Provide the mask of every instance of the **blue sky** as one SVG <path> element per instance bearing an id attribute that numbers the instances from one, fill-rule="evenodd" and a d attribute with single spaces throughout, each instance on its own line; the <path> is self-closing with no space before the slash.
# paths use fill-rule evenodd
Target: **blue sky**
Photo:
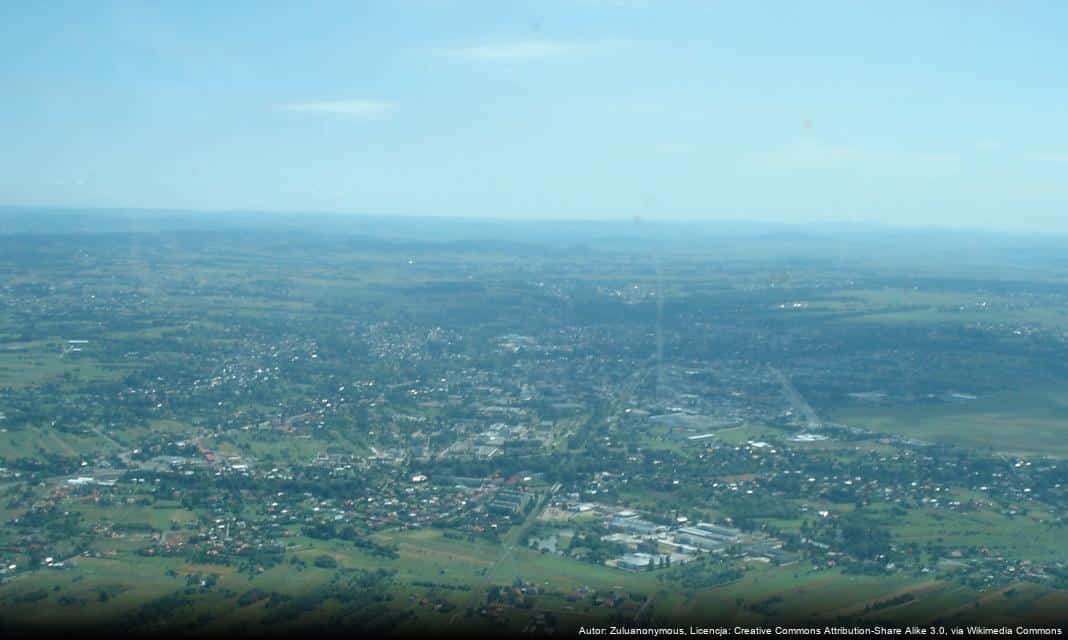
<path id="1" fill-rule="evenodd" d="M 235 210 L 309 211 L 514 218 L 823 221 L 873 221 L 889 224 L 1068 230 L 1068 2 L 698 2 L 633 0 L 230 2 L 7 2 L 0 11 L 0 204 Z"/>

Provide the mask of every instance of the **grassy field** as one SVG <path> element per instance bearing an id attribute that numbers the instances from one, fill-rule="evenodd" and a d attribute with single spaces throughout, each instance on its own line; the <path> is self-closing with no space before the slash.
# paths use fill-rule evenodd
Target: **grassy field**
<path id="1" fill-rule="evenodd" d="M 855 406 L 827 412 L 826 417 L 833 421 L 916 438 L 982 448 L 990 448 L 1000 452 L 1021 454 L 1068 455 L 1068 391 L 1058 386 L 1027 391 L 993 393 L 973 400 L 957 404 L 898 406 Z"/>
<path id="2" fill-rule="evenodd" d="M 404 624 L 414 627 L 450 622 L 481 601 L 485 588 L 493 584 L 505 587 L 518 578 L 543 590 L 532 610 L 507 610 L 494 622 L 478 618 L 464 623 L 522 629 L 536 612 L 550 612 L 563 623 L 597 620 L 634 620 L 638 615 L 727 624 L 762 624 L 774 619 L 828 620 L 840 615 L 880 620 L 929 621 L 949 615 L 968 616 L 978 598 L 992 608 L 992 615 L 1010 618 L 1024 611 L 1053 616 L 1065 602 L 1064 594 L 1036 585 L 1023 585 L 1010 595 L 979 593 L 970 588 L 925 577 L 902 574 L 886 577 L 852 576 L 833 570 L 816 571 L 807 562 L 783 567 L 754 563 L 740 581 L 691 591 L 657 579 L 663 572 L 630 573 L 510 546 L 445 538 L 440 531 L 422 530 L 376 535 L 380 542 L 397 544 L 397 559 L 374 557 L 341 540 L 321 541 L 295 535 L 286 562 L 251 577 L 223 564 L 190 564 L 186 559 L 143 557 L 133 551 L 147 540 L 133 535 L 106 544 L 120 555 L 107 559 L 77 558 L 75 567 L 61 571 L 43 570 L 20 576 L 0 586 L 0 607 L 12 621 L 41 626 L 58 616 L 71 624 L 90 624 L 136 610 L 143 602 L 188 589 L 187 580 L 216 573 L 219 583 L 208 591 L 194 584 L 193 604 L 179 609 L 171 624 L 206 624 L 218 630 L 257 624 L 270 610 L 262 603 L 235 608 L 235 598 L 253 588 L 293 595 L 311 594 L 343 579 L 349 569 L 395 571 L 389 583 L 390 607 L 413 611 L 413 617 Z M 1055 535 L 1027 518 L 1005 523 L 1001 515 L 985 512 L 947 517 L 916 511 L 894 528 L 898 540 L 941 538 L 948 544 L 1008 547 L 1023 558 L 1035 554 L 1056 555 L 1061 547 Z M 168 528 L 172 520 L 186 522 L 195 515 L 174 505 L 151 507 L 130 506 L 106 511 L 107 519 L 119 523 L 146 523 L 157 529 Z M 347 611 L 340 603 L 328 600 L 314 610 L 289 623 L 312 624 Z M 621 607 L 595 607 L 588 594 L 593 591 L 625 598 Z M 326 553 L 339 562 L 338 570 L 314 567 L 314 559 Z M 872 606 L 907 592 L 916 599 L 889 608 Z M 90 519 L 105 516 L 92 505 L 78 508 Z M 629 594 L 644 594 L 651 602 L 631 599 Z M 303 560 L 303 567 L 289 563 L 289 558 Z M 452 587 L 419 586 L 429 583 Z"/>
<path id="3" fill-rule="evenodd" d="M 61 343 L 58 339 L 55 341 L 40 341 L 23 343 L 15 345 L 4 345 L 0 352 L 0 387 L 23 388 L 41 384 L 68 375 L 82 381 L 105 380 L 114 378 L 118 371 L 105 368 L 86 353 L 74 353 L 62 354 Z"/>
<path id="4" fill-rule="evenodd" d="M 111 448 L 107 442 L 94 435 L 82 435 L 69 433 L 46 427 L 31 427 L 23 429 L 0 432 L 0 460 L 13 460 L 19 458 L 38 458 L 44 453 L 69 457 L 86 456 L 101 452 L 108 452 Z"/>
<path id="5" fill-rule="evenodd" d="M 1039 561 L 1065 561 L 1068 557 L 1068 552 L 1063 545 L 1060 532 L 1040 520 L 1040 516 L 1018 516 L 1010 517 L 988 510 L 963 513 L 944 510 L 914 509 L 895 523 L 893 529 L 899 542 L 916 542 L 920 544 L 933 540 L 940 540 L 945 546 L 962 548 L 971 547 L 994 549 L 1011 557 Z"/>

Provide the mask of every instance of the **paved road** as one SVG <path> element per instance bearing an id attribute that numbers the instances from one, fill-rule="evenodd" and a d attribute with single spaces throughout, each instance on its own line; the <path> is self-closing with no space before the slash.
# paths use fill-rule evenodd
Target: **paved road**
<path id="1" fill-rule="evenodd" d="M 97 435 L 108 442 L 116 448 L 124 451 L 125 447 L 105 432 L 98 427 L 91 427 L 91 430 Z"/>
<path id="2" fill-rule="evenodd" d="M 633 625 L 637 626 L 639 622 L 641 622 L 640 618 L 648 606 L 652 603 L 656 596 L 654 594 L 649 596 L 636 613 L 632 621 Z"/>
<path id="3" fill-rule="evenodd" d="M 769 369 L 778 379 L 783 388 L 784 392 L 794 408 L 796 412 L 802 416 L 806 422 L 806 426 L 812 428 L 818 428 L 822 423 L 815 411 L 811 406 L 794 386 L 787 375 L 777 368 L 773 366 L 769 365 Z"/>
<path id="4" fill-rule="evenodd" d="M 20 479 L 0 484 L 0 491 L 5 491 L 10 488 L 28 482 L 41 483 L 39 482 L 54 483 L 63 482 L 67 480 L 85 476 L 91 476 L 95 478 L 99 478 L 118 477 L 129 471 L 144 470 L 152 470 L 148 463 L 142 463 L 142 466 L 126 469 L 106 468 L 108 469 L 90 468 L 86 467 L 72 474 L 59 475 L 31 478 L 27 476 Z"/>
<path id="5" fill-rule="evenodd" d="M 497 568 L 512 556 L 523 534 L 533 526 L 549 497 L 554 492 L 550 491 L 549 495 L 541 497 L 521 524 L 511 529 L 502 540 L 501 549 L 498 556 L 486 571 L 485 576 L 485 581 L 487 585 L 492 583 Z M 467 607 L 473 608 L 482 600 L 483 589 L 472 589 L 471 601 Z M 459 607 L 450 620 L 449 624 L 454 623 L 458 617 L 464 613 Z"/>

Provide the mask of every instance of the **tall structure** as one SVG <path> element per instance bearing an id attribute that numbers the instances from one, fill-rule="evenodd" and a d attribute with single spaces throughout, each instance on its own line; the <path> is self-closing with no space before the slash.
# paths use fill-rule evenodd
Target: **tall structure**
<path id="1" fill-rule="evenodd" d="M 664 370 L 663 359 L 663 278 L 659 255 L 654 252 L 654 256 L 656 275 L 656 383 L 655 397 L 658 404 L 663 402 Z"/>

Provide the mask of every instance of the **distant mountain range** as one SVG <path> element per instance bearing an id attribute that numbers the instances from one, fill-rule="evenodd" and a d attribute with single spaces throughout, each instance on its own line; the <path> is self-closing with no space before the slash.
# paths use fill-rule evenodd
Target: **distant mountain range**
<path id="1" fill-rule="evenodd" d="M 325 234 L 353 242 L 447 245 L 483 249 L 490 247 L 522 253 L 524 248 L 541 252 L 547 249 L 574 251 L 595 250 L 708 252 L 711 256 L 729 248 L 735 252 L 743 245 L 794 257 L 829 258 L 868 254 L 873 251 L 898 255 L 963 260 L 981 254 L 1020 261 L 1068 262 L 1068 234 L 1015 234 L 979 230 L 909 229 L 866 223 L 828 223 L 792 224 L 749 221 L 687 221 L 637 220 L 601 221 L 521 220 L 323 213 L 231 212 L 125 209 L 78 209 L 19 206 L 1 206 L 0 211 L 0 235 L 25 234 L 172 233 L 188 232 L 221 234 L 274 233 L 309 236 Z"/>

